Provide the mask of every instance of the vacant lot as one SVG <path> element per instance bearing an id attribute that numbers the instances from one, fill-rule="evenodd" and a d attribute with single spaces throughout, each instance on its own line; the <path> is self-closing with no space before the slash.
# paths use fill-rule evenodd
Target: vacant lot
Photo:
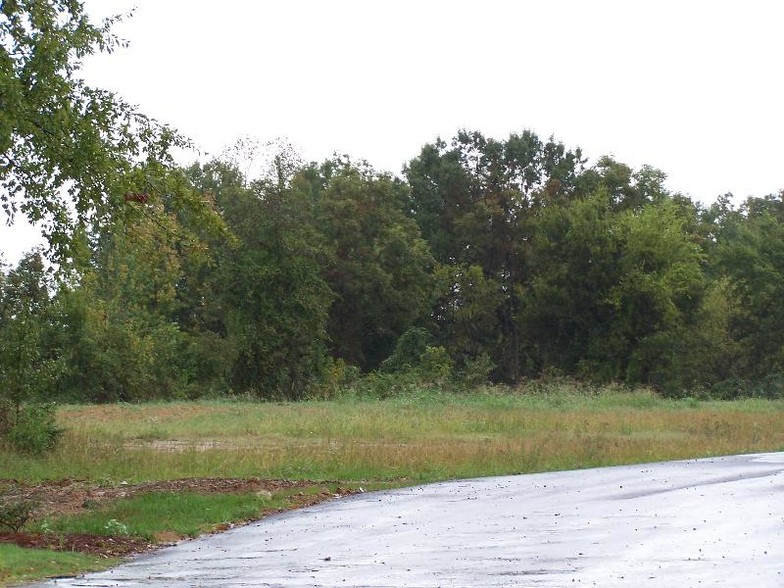
<path id="1" fill-rule="evenodd" d="M 89 479 L 111 484 L 200 477 L 336 480 L 406 480 L 414 482 L 448 478 L 575 468 L 734 453 L 784 449 L 784 402 L 753 400 L 730 402 L 669 401 L 645 392 L 608 392 L 590 395 L 566 392 L 542 395 L 520 394 L 425 395 L 385 400 L 348 400 L 299 403 L 195 402 L 131 405 L 63 406 L 58 415 L 67 432 L 58 450 L 40 459 L 0 452 L 0 469 L 4 477 L 28 480 Z"/>
<path id="2" fill-rule="evenodd" d="M 61 406 L 58 418 L 67 431 L 56 452 L 36 458 L 0 450 L 0 488 L 8 495 L 34 500 L 37 508 L 16 543 L 86 553 L 93 557 L 52 570 L 52 558 L 43 558 L 49 567 L 40 569 L 31 563 L 41 551 L 0 551 L 0 561 L 16 561 L 11 570 L 0 563 L 0 584 L 100 565 L 94 557 L 119 555 L 151 545 L 216 530 L 275 511 L 363 490 L 451 478 L 579 468 L 702 456 L 784 449 L 784 402 L 753 400 L 730 402 L 669 401 L 647 392 L 607 391 L 589 394 L 570 389 L 542 394 L 487 391 L 468 395 L 424 394 L 384 400 L 348 399 L 307 403 L 193 402 L 137 405 Z M 194 519 L 188 510 L 205 513 Z"/>

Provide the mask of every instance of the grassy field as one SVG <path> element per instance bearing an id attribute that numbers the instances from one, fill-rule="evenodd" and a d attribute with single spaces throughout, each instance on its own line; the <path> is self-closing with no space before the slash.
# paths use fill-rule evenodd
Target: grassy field
<path id="1" fill-rule="evenodd" d="M 429 393 L 383 400 L 346 399 L 300 403 L 259 403 L 227 401 L 133 405 L 61 406 L 57 416 L 67 430 L 57 451 L 35 458 L 0 450 L 1 479 L 23 479 L 27 484 L 78 479 L 106 488 L 152 481 L 192 478 L 250 478 L 302 480 L 343 485 L 351 490 L 418 483 L 444 479 L 590 467 L 738 453 L 784 450 L 784 401 L 746 400 L 731 402 L 662 399 L 650 392 L 614 390 L 588 394 L 568 388 L 544 393 L 486 392 L 461 395 Z M 83 512 L 28 523 L 28 530 L 53 532 L 130 533 L 152 539 L 160 535 L 191 536 L 234 520 L 245 520 L 287 504 L 280 496 L 252 494 L 211 500 L 207 507 L 198 494 L 162 492 L 126 499 Z M 0 570 L 0 584 L 20 575 L 5 574 Z M 204 519 L 187 515 L 193 512 L 205 512 Z"/>
<path id="2" fill-rule="evenodd" d="M 594 395 L 571 393 L 536 395 L 509 394 L 429 395 L 383 400 L 344 400 L 298 403 L 205 402 L 133 405 L 63 406 L 58 413 L 61 424 L 68 429 L 57 451 L 38 459 L 6 452 L 0 453 L 0 471 L 4 477 L 31 481 L 73 478 L 129 482 L 196 477 L 254 477 L 319 480 L 407 480 L 414 482 L 451 478 L 577 468 L 723 454 L 784 449 L 784 401 L 747 400 L 732 402 L 677 401 L 661 399 L 650 393 L 613 391 Z"/>

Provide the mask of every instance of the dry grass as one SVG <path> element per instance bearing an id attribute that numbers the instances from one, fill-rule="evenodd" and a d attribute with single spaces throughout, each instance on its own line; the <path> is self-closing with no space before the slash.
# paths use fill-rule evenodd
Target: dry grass
<path id="1" fill-rule="evenodd" d="M 784 449 L 784 402 L 756 401 L 713 403 L 664 401 L 648 393 L 522 395 L 485 393 L 468 396 L 427 396 L 388 400 L 362 400 L 272 404 L 228 402 L 206 402 L 138 405 L 69 406 L 59 410 L 59 419 L 68 430 L 59 451 L 37 460 L 0 452 L 0 469 L 6 477 L 37 479 L 83 478 L 136 481 L 193 477 L 254 477 L 333 480 L 402 479 L 417 481 L 587 467 L 703 456 Z"/>

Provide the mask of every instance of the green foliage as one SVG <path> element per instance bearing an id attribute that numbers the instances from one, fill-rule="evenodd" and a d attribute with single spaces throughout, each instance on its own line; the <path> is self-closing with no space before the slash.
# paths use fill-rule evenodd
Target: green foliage
<path id="1" fill-rule="evenodd" d="M 464 382 L 470 387 L 478 387 L 490 384 L 491 380 L 491 375 L 496 366 L 490 357 L 487 353 L 483 353 L 473 358 L 467 359 L 460 374 L 460 380 Z"/>
<path id="2" fill-rule="evenodd" d="M 220 252 L 220 262 L 214 281 L 217 299 L 223 307 L 222 328 L 235 354 L 229 367 L 228 381 L 231 388 L 240 392 L 248 391 L 261 398 L 304 398 L 321 378 L 327 365 L 326 326 L 333 295 L 322 276 L 325 257 L 322 239 L 316 230 L 310 205 L 305 196 L 283 180 L 274 182 L 259 181 L 247 189 L 240 185 L 216 186 L 215 199 L 235 240 Z M 223 173 L 221 177 L 232 178 L 231 174 Z"/>
<path id="3" fill-rule="evenodd" d="M 223 366 L 219 363 L 230 357 L 231 345 L 217 346 L 204 300 L 209 293 L 209 284 L 198 284 L 198 278 L 208 274 L 215 262 L 210 245 L 224 243 L 225 225 L 208 198 L 196 207 L 183 204 L 196 198 L 197 191 L 182 173 L 172 172 L 151 164 L 134 169 L 130 183 L 148 182 L 145 203 L 129 203 L 126 212 L 94 227 L 92 260 L 82 268 L 75 288 L 62 288 L 57 298 L 62 325 L 57 335 L 65 370 L 58 383 L 57 395 L 72 398 L 88 398 L 94 401 L 135 401 L 159 398 L 191 397 L 222 386 Z"/>
<path id="4" fill-rule="evenodd" d="M 329 361 L 324 373 L 322 380 L 318 387 L 314 387 L 313 391 L 309 396 L 310 399 L 328 399 L 335 398 L 344 394 L 360 377 L 360 370 L 355 366 L 350 366 L 340 358 Z"/>
<path id="5" fill-rule="evenodd" d="M 739 343 L 739 351 L 735 359 L 735 375 L 757 380 L 784 370 L 784 313 L 781 302 L 784 291 L 784 192 L 763 198 L 749 198 L 738 211 L 725 211 L 717 235 L 717 267 L 727 279 L 728 292 L 737 303 L 729 317 L 729 328 L 732 339 Z"/>
<path id="6" fill-rule="evenodd" d="M 435 270 L 436 281 L 432 317 L 437 335 L 436 341 L 444 346 L 460 366 L 483 352 L 495 357 L 499 352 L 500 324 L 499 309 L 503 304 L 504 294 L 497 280 L 486 277 L 480 266 L 442 265 Z"/>
<path id="7" fill-rule="evenodd" d="M 82 2 L 75 0 L 18 0 L 3 3 L 0 12 L 0 92 L 3 116 L 0 120 L 0 205 L 9 219 L 20 212 L 33 222 L 41 222 L 50 245 L 59 259 L 64 262 L 74 253 L 79 241 L 78 234 L 95 219 L 109 216 L 124 201 L 120 177 L 130 169 L 132 162 L 142 160 L 167 162 L 170 147 L 186 144 L 175 132 L 140 113 L 110 92 L 90 87 L 79 77 L 82 58 L 97 52 L 110 52 L 124 44 L 111 33 L 111 27 L 123 17 L 114 17 L 98 25 L 89 22 Z"/>
<path id="8" fill-rule="evenodd" d="M 350 395 L 393 396 L 461 381 L 462 388 L 502 383 L 512 385 L 552 373 L 593 383 L 619 382 L 650 386 L 668 397 L 776 393 L 766 378 L 784 371 L 784 314 L 780 307 L 784 277 L 784 194 L 750 199 L 736 211 L 726 196 L 708 209 L 664 188 L 665 174 L 647 165 L 636 170 L 607 156 L 585 170 L 581 152 L 526 132 L 501 141 L 463 130 L 448 144 L 440 139 L 424 147 L 405 169 L 405 181 L 343 157 L 308 165 L 288 146 L 268 154 L 269 168 L 260 178 L 245 178 L 238 166 L 260 148 L 251 140 L 237 145 L 231 163 L 215 161 L 180 171 L 155 157 L 123 163 L 101 184 L 108 197 L 100 215 L 87 201 L 78 243 L 80 255 L 56 284 L 35 252 L 0 277 L 0 396 L 19 407 L 38 398 L 107 401 L 136 401 L 230 395 L 292 400 Z"/>
<path id="9" fill-rule="evenodd" d="M 424 387 L 418 374 L 414 369 L 401 372 L 391 373 L 373 371 L 353 382 L 343 391 L 339 398 L 380 399 L 409 396 L 419 393 Z"/>
<path id="10" fill-rule="evenodd" d="M 51 404 L 29 403 L 18 405 L 9 404 L 0 404 L 0 438 L 8 444 L 14 451 L 30 454 L 41 454 L 54 448 L 64 431 L 57 423 L 56 418 L 55 406 Z"/>
<path id="11" fill-rule="evenodd" d="M 332 354 L 366 371 L 377 368 L 392 352 L 397 339 L 419 319 L 425 309 L 431 281 L 430 271 L 433 261 L 427 244 L 421 237 L 419 228 L 406 214 L 408 190 L 404 183 L 385 174 L 378 174 L 367 166 L 358 165 L 344 159 L 334 159 L 316 167 L 311 165 L 294 178 L 295 187 L 313 202 L 316 226 L 322 239 L 326 256 L 322 277 L 334 296 L 329 312 L 327 330 Z"/>
<path id="12" fill-rule="evenodd" d="M 442 385 L 450 380 L 453 374 L 454 369 L 453 362 L 446 349 L 440 346 L 427 346 L 425 350 L 421 355 L 419 361 L 418 372 L 421 378 L 426 382 L 433 384 Z"/>
<path id="13" fill-rule="evenodd" d="M 18 408 L 26 402 L 33 400 L 48 392 L 62 369 L 62 362 L 53 343 L 54 336 L 53 321 L 54 308 L 51 296 L 54 285 L 39 252 L 35 251 L 23 256 L 17 267 L 0 276 L 0 401 L 6 401 Z"/>
<path id="14" fill-rule="evenodd" d="M 588 363 L 592 347 L 607 340 L 609 326 L 614 317 L 608 294 L 619 279 L 618 260 L 622 244 L 614 228 L 615 219 L 608 192 L 602 188 L 596 193 L 561 206 L 545 208 L 534 221 L 528 286 L 524 292 L 520 317 L 521 329 L 530 339 L 524 346 L 531 375 L 554 368 L 568 372 L 583 371 L 583 377 L 610 380 L 616 376 L 608 374 L 602 378 L 597 372 L 605 366 L 579 367 Z"/>
<path id="15" fill-rule="evenodd" d="M 677 209 L 669 200 L 658 206 L 648 207 L 639 213 L 623 213 L 619 219 L 619 226 L 623 247 L 618 263 L 621 274 L 617 283 L 608 294 L 617 318 L 609 335 L 611 341 L 623 340 L 634 345 L 615 358 L 622 372 L 616 375 L 634 382 L 649 383 L 649 371 L 656 368 L 657 358 L 681 351 L 670 347 L 683 340 L 683 330 L 693 327 L 705 292 L 706 282 L 703 272 L 701 251 L 692 243 Z"/>
<path id="16" fill-rule="evenodd" d="M 420 327 L 410 327 L 406 332 L 401 335 L 396 343 L 393 354 L 383 361 L 381 365 L 381 371 L 388 372 L 398 372 L 410 370 L 419 364 L 421 357 L 426 350 L 431 337 L 427 330 Z"/>
<path id="17" fill-rule="evenodd" d="M 511 135 L 505 142 L 487 138 L 480 133 L 461 131 L 448 146 L 442 139 L 424 147 L 419 156 L 406 167 L 406 175 L 411 186 L 411 207 L 413 216 L 431 247 L 436 260 L 441 264 L 433 316 L 436 321 L 437 342 L 447 348 L 459 364 L 484 352 L 488 353 L 496 365 L 495 376 L 499 381 L 516 382 L 525 370 L 523 358 L 524 336 L 520 329 L 521 300 L 527 280 L 527 260 L 530 248 L 531 221 L 541 209 L 569 200 L 575 192 L 577 175 L 583 163 L 580 150 L 570 151 L 552 139 L 544 143 L 531 131 Z"/>
<path id="18" fill-rule="evenodd" d="M 709 283 L 704 270 L 705 257 L 689 230 L 696 225 L 691 210 L 682 207 L 658 188 L 653 196 L 639 197 L 637 185 L 622 189 L 614 175 L 609 180 L 612 190 L 606 186 L 570 204 L 547 209 L 536 219 L 531 259 L 532 283 L 525 296 L 521 330 L 530 334 L 529 356 L 540 369 L 554 368 L 591 380 L 651 384 L 673 395 L 681 395 L 710 381 L 712 368 L 704 365 L 711 360 L 713 346 L 697 325 L 718 325 L 715 314 L 705 306 L 718 300 L 706 298 Z M 721 333 L 712 327 L 709 335 L 721 338 Z M 620 175 L 631 181 L 632 173 Z M 619 198 L 627 203 L 619 207 Z"/>
<path id="19" fill-rule="evenodd" d="M 740 398 L 759 398 L 771 400 L 784 398 L 784 373 L 776 372 L 756 380 L 752 380 L 736 377 L 721 381 L 711 386 L 705 395 L 711 398 L 723 400 L 734 400 Z"/>

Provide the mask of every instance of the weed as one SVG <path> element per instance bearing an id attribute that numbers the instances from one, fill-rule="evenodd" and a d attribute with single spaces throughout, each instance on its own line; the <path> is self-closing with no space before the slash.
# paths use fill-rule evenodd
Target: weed
<path id="1" fill-rule="evenodd" d="M 6 529 L 12 532 L 19 532 L 32 517 L 34 511 L 37 505 L 35 502 L 24 498 L 5 498 L 0 495 L 0 529 Z"/>
<path id="2" fill-rule="evenodd" d="M 114 518 L 112 518 L 101 528 L 109 535 L 128 535 L 129 533 L 128 526 Z"/>

